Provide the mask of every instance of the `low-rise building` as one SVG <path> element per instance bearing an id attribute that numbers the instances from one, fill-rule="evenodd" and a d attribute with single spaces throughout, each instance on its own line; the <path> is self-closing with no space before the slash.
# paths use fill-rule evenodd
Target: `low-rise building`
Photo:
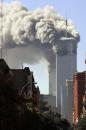
<path id="1" fill-rule="evenodd" d="M 39 100 L 40 92 L 38 87 L 36 87 L 34 78 L 33 74 L 34 73 L 30 71 L 29 67 L 25 67 L 24 69 L 10 69 L 8 65 L 7 64 L 4 59 L 0 59 L 0 78 L 2 78 L 2 72 L 3 74 L 5 79 L 8 80 L 11 78 L 13 82 L 15 87 L 18 89 L 19 93 L 19 94 L 23 94 L 23 96 L 31 96 L 32 98 L 33 103 L 34 107 L 39 108 Z"/>
<path id="2" fill-rule="evenodd" d="M 56 96 L 48 95 L 41 94 L 40 97 L 40 103 L 43 102 L 44 102 L 45 106 L 45 111 L 50 111 L 51 109 L 52 112 L 56 112 L 57 108 L 56 110 L 56 105 L 55 100 L 56 102 Z"/>
<path id="3" fill-rule="evenodd" d="M 73 119 L 75 126 L 77 124 L 80 117 L 84 117 L 83 116 L 84 113 L 82 112 L 86 112 L 86 105 L 85 107 L 86 103 L 85 105 L 86 101 L 86 71 L 82 72 L 79 72 L 75 73 L 73 83 L 74 84 L 73 87 L 73 98 L 74 96 L 73 101 L 73 105 L 74 105 L 73 109 L 74 107 L 73 112 Z"/>

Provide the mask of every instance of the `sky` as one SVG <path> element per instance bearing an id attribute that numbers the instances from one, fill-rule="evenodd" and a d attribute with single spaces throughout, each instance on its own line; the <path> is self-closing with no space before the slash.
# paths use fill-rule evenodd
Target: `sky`
<path id="1" fill-rule="evenodd" d="M 67 18 L 72 20 L 77 30 L 79 31 L 80 35 L 80 41 L 78 45 L 77 61 L 77 65 L 78 71 L 82 71 L 85 70 L 86 66 L 85 68 L 85 62 L 84 64 L 85 59 L 86 45 L 86 16 L 86 0 L 18 0 L 29 9 L 32 10 L 39 8 L 43 8 L 44 6 L 49 5 L 53 6 L 56 10 L 60 14 L 65 17 L 67 17 Z M 43 65 L 37 64 L 35 65 L 27 65 L 28 66 L 30 66 L 30 68 L 34 73 L 35 79 L 38 84 L 38 85 L 40 88 L 41 93 L 43 93 L 47 94 L 48 92 L 48 74 L 47 70 Z M 13 0 L 4 0 L 2 1 L 10 3 Z M 26 63 L 25 65 L 26 66 Z"/>

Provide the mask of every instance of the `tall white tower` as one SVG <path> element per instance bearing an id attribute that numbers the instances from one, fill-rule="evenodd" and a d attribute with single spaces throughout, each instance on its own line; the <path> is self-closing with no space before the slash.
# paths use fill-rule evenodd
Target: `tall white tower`
<path id="1" fill-rule="evenodd" d="M 67 93 L 66 80 L 71 80 L 73 79 L 73 75 L 74 73 L 77 69 L 77 41 L 73 38 L 62 38 L 54 47 L 53 45 L 53 49 L 55 53 L 56 59 L 56 64 L 52 66 L 51 64 L 51 66 L 49 76 L 49 94 L 51 94 L 55 96 L 56 96 L 56 105 L 57 109 L 61 112 L 62 116 L 69 119 L 69 121 L 71 117 L 70 117 L 72 113 L 72 104 L 73 104 L 71 100 L 73 98 L 72 95 L 73 97 L 72 90 L 74 88 L 70 89 L 69 89 L 68 93 L 69 97 L 68 98 L 70 99 L 67 99 Z M 71 102 L 71 104 L 68 108 L 68 102 Z M 69 110 L 70 114 L 68 114 L 68 112 Z"/>

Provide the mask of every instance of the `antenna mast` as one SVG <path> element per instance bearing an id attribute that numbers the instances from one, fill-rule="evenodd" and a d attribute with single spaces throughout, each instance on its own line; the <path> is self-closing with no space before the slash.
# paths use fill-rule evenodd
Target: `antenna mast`
<path id="1" fill-rule="evenodd" d="M 2 46 L 3 44 L 3 0 L 1 0 L 1 41 L 0 45 L 1 43 L 0 47 L 1 59 L 3 56 Z"/>
<path id="2" fill-rule="evenodd" d="M 67 30 L 68 22 L 67 17 L 66 15 L 65 23 L 66 29 L 65 36 L 67 39 Z"/>
<path id="3" fill-rule="evenodd" d="M 85 53 L 85 72 L 86 70 L 86 51 Z"/>

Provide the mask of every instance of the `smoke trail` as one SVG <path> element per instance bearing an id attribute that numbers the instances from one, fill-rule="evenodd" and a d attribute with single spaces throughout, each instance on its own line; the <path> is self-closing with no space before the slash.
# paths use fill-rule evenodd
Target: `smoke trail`
<path id="1" fill-rule="evenodd" d="M 14 56 L 15 54 L 15 59 L 17 58 L 16 56 L 18 55 L 18 58 L 24 60 L 28 59 L 31 63 L 34 62 L 41 60 L 41 57 L 46 57 L 45 54 L 46 50 L 48 54 L 48 50 L 51 49 L 52 45 L 52 44 L 57 43 L 57 42 L 60 38 L 65 36 L 65 32 L 68 31 L 67 32 L 69 37 L 73 37 L 76 39 L 77 43 L 80 39 L 79 33 L 76 30 L 73 24 L 69 21 L 67 23 L 67 30 L 66 29 L 66 23 L 65 19 L 56 12 L 53 7 L 49 6 L 47 6 L 43 9 L 38 9 L 34 11 L 31 11 L 27 9 L 27 8 L 23 6 L 18 2 L 13 2 L 9 4 L 4 3 L 3 8 L 3 15 L 1 15 L 1 11 L 0 14 L 0 25 L 2 21 L 2 16 L 3 16 L 3 37 L 4 35 L 3 46 L 5 48 L 11 48 L 10 52 L 9 53 L 11 58 L 12 53 Z M 49 54 L 53 56 L 53 52 L 51 50 L 48 55 L 49 58 Z M 31 56 L 33 57 L 33 61 L 31 61 Z M 26 51 L 22 48 L 27 48 Z M 0 34 L 0 39 L 2 36 L 2 34 Z M 28 55 L 26 57 L 25 59 L 24 55 Z M 1 26 L 0 28 L 0 33 L 1 31 Z M 17 52 L 18 49 L 18 54 L 15 52 Z M 33 54 L 32 52 L 31 50 L 33 50 Z M 0 7 L 1 9 L 1 4 Z"/>

